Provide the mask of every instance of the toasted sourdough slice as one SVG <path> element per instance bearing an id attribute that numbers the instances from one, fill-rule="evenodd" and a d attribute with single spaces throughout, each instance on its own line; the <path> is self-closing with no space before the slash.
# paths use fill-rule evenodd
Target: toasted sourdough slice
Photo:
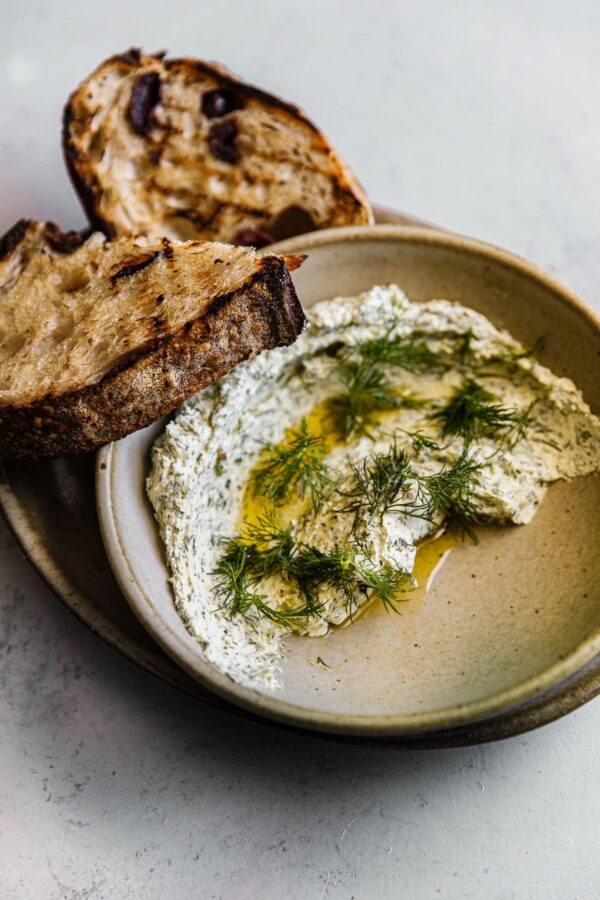
<path id="1" fill-rule="evenodd" d="M 298 108 L 237 79 L 220 66 L 191 59 L 165 59 L 132 50 L 103 62 L 72 94 L 65 109 L 63 135 L 65 157 L 70 174 L 92 224 L 109 235 L 132 234 L 186 239 L 208 239 L 260 246 L 302 230 L 372 222 L 372 212 L 360 186 L 323 135 Z"/>
<path id="2" fill-rule="evenodd" d="M 294 268 L 304 257 L 260 255 L 253 250 L 220 243 L 118 238 L 110 242 L 97 233 L 84 240 L 76 231 L 64 234 L 54 225 L 21 220 L 0 241 L 0 458 L 59 456 L 91 450 L 144 426 L 175 407 L 189 395 L 219 378 L 234 366 L 266 349 L 292 344 L 306 323 L 287 268 Z"/>

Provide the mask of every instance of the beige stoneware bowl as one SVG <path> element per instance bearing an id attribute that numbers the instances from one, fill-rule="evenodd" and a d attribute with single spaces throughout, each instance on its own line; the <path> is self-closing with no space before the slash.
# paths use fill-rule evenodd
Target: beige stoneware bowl
<path id="1" fill-rule="evenodd" d="M 283 690 L 273 693 L 240 687 L 210 664 L 175 612 L 157 527 L 144 488 L 151 444 L 164 426 L 163 421 L 102 450 L 98 457 L 97 480 L 98 513 L 106 549 L 118 582 L 137 616 L 160 645 L 186 670 L 216 693 L 259 714 L 312 729 L 358 735 L 401 736 L 470 723 L 513 708 L 558 685 L 600 652 L 600 479 L 595 476 L 552 485 L 533 522 L 529 526 L 480 529 L 481 544 L 463 543 L 452 550 L 427 593 L 404 606 L 401 615 L 370 611 L 348 628 L 337 630 L 324 639 L 286 638 L 282 668 Z M 381 225 L 318 232 L 283 242 L 274 249 L 309 253 L 307 261 L 293 278 L 307 313 L 314 302 L 340 294 L 354 294 L 377 283 L 397 282 L 413 300 L 448 298 L 473 307 L 528 345 L 544 337 L 543 363 L 574 380 L 595 412 L 600 412 L 600 321 L 584 303 L 557 281 L 517 256 L 475 240 L 423 229 Z M 331 668 L 314 665 L 318 656 Z"/>

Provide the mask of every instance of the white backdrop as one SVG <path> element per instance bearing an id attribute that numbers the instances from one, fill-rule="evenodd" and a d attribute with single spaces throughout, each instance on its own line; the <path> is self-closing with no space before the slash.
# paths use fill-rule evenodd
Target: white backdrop
<path id="1" fill-rule="evenodd" d="M 288 736 L 202 708 L 136 672 L 70 618 L 27 565 L 4 525 L 0 525 L 0 891 L 2 898 L 265 898 L 405 898 L 591 900 L 598 896 L 600 700 L 544 730 L 494 746 L 428 753 L 363 750 Z M 81 225 L 83 217 L 63 169 L 59 141 L 61 107 L 68 91 L 103 58 L 132 44 L 221 60 L 243 76 L 303 105 L 346 157 L 374 200 L 511 248 L 550 269 L 600 309 L 600 5 L 594 1 L 479 0 L 400 2 L 343 0 L 179 2 L 30 2 L 2 0 L 0 20 L 0 231 L 22 215 L 54 219 L 66 228 Z"/>

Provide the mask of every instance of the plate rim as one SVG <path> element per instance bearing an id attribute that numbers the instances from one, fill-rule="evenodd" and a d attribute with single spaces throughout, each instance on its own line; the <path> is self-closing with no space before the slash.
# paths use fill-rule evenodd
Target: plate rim
<path id="1" fill-rule="evenodd" d="M 36 549 L 33 533 L 26 514 L 11 489 L 4 465 L 0 463 L 0 505 L 7 525 L 31 566 L 65 608 L 109 648 L 145 674 L 194 700 L 263 726 L 315 739 L 381 749 L 437 750 L 480 745 L 520 736 L 552 723 L 584 706 L 600 694 L 600 655 L 571 680 L 562 684 L 553 692 L 545 692 L 530 703 L 501 716 L 493 717 L 467 726 L 393 738 L 360 737 L 323 731 L 310 731 L 250 713 L 240 706 L 229 704 L 220 697 L 209 693 L 200 693 L 201 686 L 195 681 L 190 685 L 178 680 L 132 649 L 137 646 L 136 641 L 120 641 L 109 628 L 103 615 L 103 624 L 94 623 L 84 611 L 85 603 L 72 603 L 72 598 L 81 598 L 77 591 L 69 588 L 68 578 L 45 550 Z"/>
<path id="2" fill-rule="evenodd" d="M 368 738 L 399 738 L 441 730 L 470 726 L 516 709 L 549 691 L 555 690 L 578 673 L 600 653 L 600 628 L 596 629 L 572 649 L 566 656 L 527 679 L 490 697 L 427 713 L 416 713 L 400 716 L 370 716 L 323 712 L 289 703 L 271 694 L 264 694 L 234 682 L 194 651 L 164 622 L 160 626 L 160 613 L 135 578 L 135 573 L 119 539 L 119 529 L 114 510 L 114 455 L 119 452 L 117 444 L 101 448 L 96 465 L 97 509 L 104 545 L 114 574 L 129 605 L 153 638 L 177 664 L 210 691 L 218 694 L 229 703 L 241 706 L 248 712 L 298 728 Z M 580 297 L 543 269 L 516 254 L 487 242 L 448 232 L 430 230 L 422 225 L 412 226 L 382 224 L 374 226 L 353 226 L 315 232 L 283 241 L 268 249 L 283 252 L 348 241 L 384 240 L 432 244 L 449 247 L 489 258 L 523 274 L 557 293 L 600 333 L 600 317 Z"/>

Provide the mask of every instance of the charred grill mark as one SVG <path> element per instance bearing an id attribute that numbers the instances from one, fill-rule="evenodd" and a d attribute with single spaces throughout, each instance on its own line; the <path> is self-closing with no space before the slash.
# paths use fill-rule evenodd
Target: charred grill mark
<path id="1" fill-rule="evenodd" d="M 163 238 L 162 242 L 163 248 L 162 253 L 163 257 L 169 261 L 173 260 L 173 248 L 171 243 L 168 238 Z"/>
<path id="2" fill-rule="evenodd" d="M 196 103 L 208 118 L 203 124 L 208 128 L 238 119 L 235 109 L 251 107 L 258 101 L 266 103 L 268 107 L 284 110 L 288 115 L 303 122 L 313 130 L 315 144 L 325 153 L 330 153 L 327 142 L 297 107 L 242 82 L 216 65 L 188 59 L 159 60 L 161 54 L 145 54 L 138 48 L 134 47 L 113 58 L 115 69 L 128 80 L 133 89 L 129 105 L 133 107 L 135 88 L 140 79 L 151 77 L 158 85 L 156 92 L 159 98 L 161 81 L 182 75 L 190 85 L 196 80 L 197 86 Z M 97 178 L 88 163 L 85 143 L 81 142 L 79 155 L 75 146 L 79 143 L 80 126 L 85 130 L 86 118 L 79 93 L 75 94 L 65 110 L 64 150 L 70 174 L 91 220 L 110 237 L 117 229 L 110 221 L 111 212 L 105 204 Z M 151 102 L 146 115 L 140 110 L 139 134 L 148 134 L 148 162 L 157 168 L 161 161 L 154 142 L 159 130 L 154 127 L 153 105 Z M 224 150 L 221 141 L 217 142 L 216 157 L 226 164 L 243 163 L 243 121 L 232 125 L 241 129 L 242 138 L 226 140 Z M 352 187 L 344 186 L 342 177 L 342 193 L 345 197 L 346 208 L 354 207 L 360 209 L 363 205 L 359 198 L 354 198 Z M 132 110 L 126 116 L 131 119 L 132 134 L 137 129 L 133 120 L 137 114 Z M 263 219 L 257 225 L 266 225 L 267 233 L 272 231 L 263 212 Z M 73 111 L 81 110 L 72 125 Z M 152 174 L 150 180 L 151 189 L 155 189 Z M 232 232 L 227 232 L 226 237 L 231 240 Z M 238 118 L 243 120 L 243 111 Z"/>
<path id="3" fill-rule="evenodd" d="M 278 257 L 263 257 L 260 261 L 261 263 L 260 268 L 249 276 L 246 280 L 235 289 L 221 295 L 214 297 L 208 304 L 204 312 L 204 316 L 211 316 L 216 314 L 233 300 L 237 296 L 243 293 L 253 290 L 256 285 L 260 284 L 266 276 L 268 277 L 271 271 L 271 266 L 273 262 L 276 267 L 285 266 L 282 259 Z"/>
<path id="4" fill-rule="evenodd" d="M 71 159 L 76 159 L 78 155 L 77 149 L 71 139 L 70 130 L 71 132 L 71 125 L 75 118 L 75 114 L 73 108 L 71 100 L 70 100 L 65 107 L 63 115 L 63 124 L 62 128 L 63 132 L 63 142 L 65 154 Z"/>
<path id="5" fill-rule="evenodd" d="M 8 256 L 12 251 L 22 240 L 32 220 L 22 218 L 15 223 L 0 239 L 0 261 Z"/>
<path id="6" fill-rule="evenodd" d="M 127 262 L 114 274 L 111 277 L 111 284 L 114 286 L 118 280 L 130 277 L 148 267 L 162 254 L 159 250 L 152 253 Z"/>
<path id="7" fill-rule="evenodd" d="M 176 210 L 171 214 L 175 217 L 184 218 L 190 221 L 199 229 L 204 229 L 210 227 L 224 210 L 234 209 L 243 214 L 256 218 L 264 218 L 265 214 L 263 210 L 255 209 L 231 202 L 226 203 L 219 203 L 209 215 L 202 215 L 198 211 L 191 209 Z"/>
<path id="8" fill-rule="evenodd" d="M 211 213 L 205 217 L 195 210 L 189 209 L 177 210 L 173 212 L 173 216 L 179 218 L 184 218 L 193 223 L 199 229 L 205 228 L 213 223 L 213 222 L 219 215 L 224 208 L 226 208 L 226 204 L 219 203 Z"/>
<path id="9" fill-rule="evenodd" d="M 63 111 L 63 151 L 68 173 L 92 226 L 109 237 L 115 234 L 115 227 L 102 216 L 101 211 L 103 192 L 96 175 L 86 170 L 87 179 L 80 171 L 82 161 L 76 145 L 75 139 L 71 137 L 71 125 L 77 119 L 74 109 L 72 97 Z"/>
<path id="10" fill-rule="evenodd" d="M 134 130 L 141 135 L 146 135 L 149 125 L 150 115 L 154 107 L 158 103 L 160 95 L 160 78 L 157 72 L 149 72 L 139 76 L 136 80 L 133 87 L 129 107 L 129 117 Z"/>
<path id="11" fill-rule="evenodd" d="M 73 252 L 81 246 L 89 236 L 91 232 L 89 228 L 81 231 L 71 230 L 64 232 L 54 223 L 49 221 L 45 223 L 45 231 L 46 237 L 51 246 L 58 252 L 68 254 Z"/>
<path id="12" fill-rule="evenodd" d="M 164 60 L 163 64 L 166 69 L 181 69 L 185 71 L 196 70 L 201 76 L 208 76 L 216 81 L 220 89 L 228 89 L 234 92 L 241 100 L 254 99 L 285 112 L 294 118 L 302 120 L 321 142 L 325 143 L 319 130 L 300 108 L 293 104 L 252 85 L 246 84 L 226 74 L 216 66 L 202 61 L 188 58 L 174 58 Z"/>
<path id="13" fill-rule="evenodd" d="M 213 298 L 209 303 L 205 311 L 205 315 L 214 315 L 217 313 L 230 302 L 236 293 L 236 291 L 232 291 L 225 294 Z M 244 288 L 249 287 L 249 285 L 244 285 Z"/>
<path id="14" fill-rule="evenodd" d="M 148 342 L 146 345 L 135 350 L 126 355 L 118 362 L 111 369 L 98 384 L 100 385 L 111 380 L 116 376 L 131 368 L 140 360 L 145 356 L 150 354 L 159 348 L 161 344 L 161 339 L 157 338 Z"/>
<path id="15" fill-rule="evenodd" d="M 229 164 L 235 164 L 239 158 L 239 153 L 236 143 L 238 132 L 237 124 L 231 118 L 224 121 L 214 123 L 211 127 L 208 136 L 209 149 L 214 157 Z"/>

